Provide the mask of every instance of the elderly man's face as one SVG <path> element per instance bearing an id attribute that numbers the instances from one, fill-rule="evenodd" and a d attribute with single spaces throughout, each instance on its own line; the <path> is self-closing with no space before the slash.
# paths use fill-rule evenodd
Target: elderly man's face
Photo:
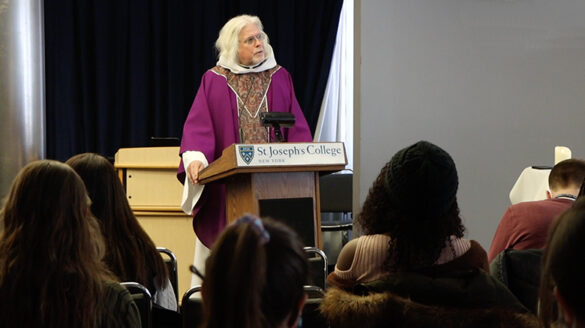
<path id="1" fill-rule="evenodd" d="M 248 24 L 240 31 L 238 39 L 238 58 L 241 65 L 252 66 L 261 62 L 265 59 L 264 42 L 264 35 L 255 24 Z"/>

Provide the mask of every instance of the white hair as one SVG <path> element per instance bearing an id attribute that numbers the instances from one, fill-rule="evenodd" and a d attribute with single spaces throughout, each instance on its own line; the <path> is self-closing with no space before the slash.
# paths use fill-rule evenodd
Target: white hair
<path id="1" fill-rule="evenodd" d="M 244 27 L 249 24 L 255 24 L 260 31 L 264 36 L 264 44 L 265 58 L 273 57 L 273 51 L 271 45 L 270 47 L 268 36 L 263 30 L 263 26 L 260 20 L 257 16 L 245 15 L 241 15 L 232 18 L 221 28 L 215 46 L 218 52 L 218 59 L 228 63 L 238 64 L 239 62 L 238 56 L 239 34 Z"/>

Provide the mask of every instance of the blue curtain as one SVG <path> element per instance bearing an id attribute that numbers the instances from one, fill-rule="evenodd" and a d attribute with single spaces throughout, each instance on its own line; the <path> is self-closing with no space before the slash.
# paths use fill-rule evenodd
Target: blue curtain
<path id="1" fill-rule="evenodd" d="M 149 137 L 181 137 L 183 124 L 204 72 L 215 65 L 216 59 L 214 44 L 220 28 L 231 17 L 245 13 L 259 16 L 270 38 L 278 62 L 292 74 L 297 97 L 313 132 L 316 125 L 330 65 L 342 0 L 237 1 L 147 0 L 52 0 L 45 2 L 46 131 L 47 157 L 62 160 L 81 152 L 96 152 L 111 157 L 120 147 L 138 147 L 147 145 Z"/>

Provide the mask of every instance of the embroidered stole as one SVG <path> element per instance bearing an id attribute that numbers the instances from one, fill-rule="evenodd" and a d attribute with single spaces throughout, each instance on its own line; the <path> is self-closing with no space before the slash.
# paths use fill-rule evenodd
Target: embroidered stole
<path id="1" fill-rule="evenodd" d="M 217 65 L 212 70 L 216 73 L 225 77 L 229 86 L 235 94 L 237 100 L 240 140 L 241 143 L 269 143 L 269 131 L 267 127 L 262 127 L 260 121 L 260 112 L 268 112 L 268 107 L 266 95 L 271 82 L 271 76 L 281 67 L 277 65 L 277 67 L 258 73 L 235 74 L 226 69 Z"/>

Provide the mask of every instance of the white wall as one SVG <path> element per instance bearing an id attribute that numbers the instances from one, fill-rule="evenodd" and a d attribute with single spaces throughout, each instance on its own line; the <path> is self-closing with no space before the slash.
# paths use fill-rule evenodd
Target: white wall
<path id="1" fill-rule="evenodd" d="M 459 170 L 460 186 L 458 198 L 468 237 L 477 240 L 488 250 L 496 226 L 509 203 L 508 192 L 523 168 L 532 165 L 553 165 L 554 145 L 565 145 L 572 149 L 574 157 L 585 157 L 585 1 L 579 0 L 362 0 L 357 3 L 357 55 L 361 56 L 361 67 L 358 73 L 356 136 L 359 200 L 361 206 L 372 182 L 385 162 L 398 150 L 424 138 L 441 146 L 453 156 Z"/>

